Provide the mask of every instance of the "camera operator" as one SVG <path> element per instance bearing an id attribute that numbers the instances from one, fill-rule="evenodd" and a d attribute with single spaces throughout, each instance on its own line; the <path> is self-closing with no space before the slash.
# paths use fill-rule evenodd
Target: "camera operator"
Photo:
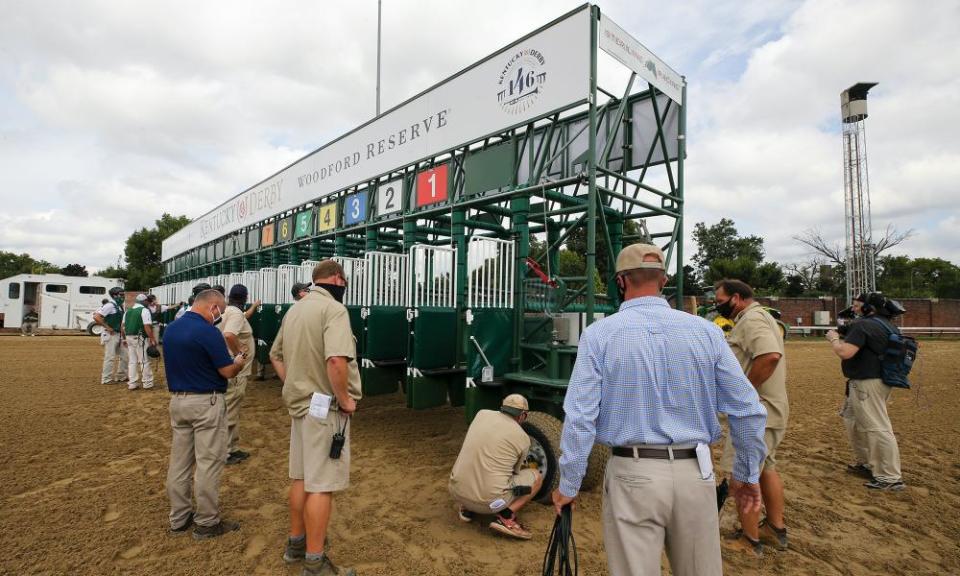
<path id="1" fill-rule="evenodd" d="M 863 485 L 876 490 L 899 491 L 905 488 L 901 475 L 899 449 L 886 408 L 892 388 L 881 380 L 881 357 L 888 341 L 888 332 L 881 322 L 889 324 L 892 316 L 903 313 L 902 307 L 875 292 L 859 296 L 854 302 L 854 311 L 858 308 L 862 317 L 843 327 L 843 337 L 835 330 L 828 331 L 826 337 L 836 355 L 841 358 L 843 375 L 848 378 L 846 399 L 841 412 L 855 458 L 855 463 L 846 467 L 849 473 L 871 479 Z"/>

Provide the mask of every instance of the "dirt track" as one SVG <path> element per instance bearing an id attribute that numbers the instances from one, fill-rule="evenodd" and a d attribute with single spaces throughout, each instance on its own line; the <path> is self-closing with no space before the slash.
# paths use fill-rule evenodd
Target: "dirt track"
<path id="1" fill-rule="evenodd" d="M 279 396 L 279 381 L 254 382 L 249 388 L 242 415 L 242 444 L 253 453 L 249 461 L 226 469 L 221 488 L 224 516 L 241 521 L 241 531 L 214 541 L 194 542 L 189 536 L 171 537 L 166 532 L 167 501 L 164 486 L 170 438 L 165 389 L 129 392 L 123 386 L 97 384 L 102 353 L 94 337 L 21 337 L 0 336 L 0 404 L 6 409 L 0 427 L 0 574 L 299 574 L 299 567 L 287 568 L 279 558 L 286 532 L 286 456 L 289 422 Z M 960 342 L 923 342 L 916 377 L 920 391 L 896 392 L 890 410 L 901 449 L 907 491 L 896 495 L 869 492 L 841 469 L 849 454 L 837 411 L 843 391 L 837 362 L 821 342 L 790 342 L 787 347 L 792 421 L 777 458 L 785 482 L 792 551 L 779 553 L 770 549 L 761 562 L 724 550 L 726 572 L 732 574 L 959 574 L 960 560 Z M 462 409 L 445 408 L 414 413 L 406 409 L 400 395 L 365 399 L 354 423 L 352 488 L 336 499 L 330 551 L 335 560 L 356 567 L 361 575 L 445 574 L 538 575 L 553 513 L 537 505 L 522 513 L 523 521 L 536 532 L 533 541 L 521 543 L 494 536 L 483 526 L 458 523 L 444 486 L 465 430 Z M 575 528 L 583 575 L 605 574 L 598 494 L 585 494 L 578 509 Z M 729 502 L 721 522 L 728 530 L 734 515 Z"/>

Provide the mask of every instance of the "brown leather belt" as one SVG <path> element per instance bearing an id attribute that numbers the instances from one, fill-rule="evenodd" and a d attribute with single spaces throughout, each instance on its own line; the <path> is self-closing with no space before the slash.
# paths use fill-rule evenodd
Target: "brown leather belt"
<path id="1" fill-rule="evenodd" d="M 612 454 L 619 457 L 661 459 L 685 459 L 696 458 L 696 449 L 692 448 L 685 448 L 671 449 L 667 447 L 661 448 L 625 447 L 612 447 Z"/>

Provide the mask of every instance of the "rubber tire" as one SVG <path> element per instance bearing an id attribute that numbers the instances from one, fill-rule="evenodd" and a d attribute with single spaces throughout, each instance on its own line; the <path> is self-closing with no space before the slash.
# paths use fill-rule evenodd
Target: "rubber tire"
<path id="1" fill-rule="evenodd" d="M 544 476 L 540 491 L 534 495 L 534 500 L 548 505 L 551 501 L 551 493 L 558 487 L 560 475 L 558 468 L 558 460 L 560 452 L 560 440 L 562 428 L 562 422 L 551 415 L 541 412 L 529 412 L 526 421 L 521 425 L 525 432 L 539 443 L 543 449 L 547 462 L 547 472 Z"/>
<path id="2" fill-rule="evenodd" d="M 86 328 L 87 334 L 94 336 L 99 336 L 103 331 L 103 327 L 99 324 L 95 322 L 91 322 Z"/>
<path id="3" fill-rule="evenodd" d="M 592 449 L 588 459 L 588 463 L 585 475 L 581 483 L 581 491 L 591 491 L 602 486 L 606 465 L 611 455 L 611 451 L 609 447 L 601 444 L 595 444 Z"/>

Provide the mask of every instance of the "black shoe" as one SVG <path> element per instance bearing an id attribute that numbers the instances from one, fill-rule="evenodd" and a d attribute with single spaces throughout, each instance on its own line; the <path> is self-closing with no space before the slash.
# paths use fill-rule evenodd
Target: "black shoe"
<path id="1" fill-rule="evenodd" d="M 246 459 L 243 457 L 239 457 L 234 453 L 230 453 L 227 458 L 225 462 L 227 465 L 231 465 L 238 464 L 244 461 Z"/>
<path id="2" fill-rule="evenodd" d="M 205 526 L 197 525 L 193 532 L 193 538 L 197 540 L 207 539 L 221 536 L 229 532 L 235 531 L 239 529 L 239 523 L 225 520 L 221 520 L 219 523 L 211 526 Z"/>
<path id="3" fill-rule="evenodd" d="M 230 453 L 230 455 L 231 455 L 244 460 L 248 458 L 251 454 L 247 452 L 242 450 L 237 450 Z"/>
<path id="4" fill-rule="evenodd" d="M 864 464 L 859 463 L 855 465 L 848 464 L 846 467 L 846 472 L 850 474 L 864 478 L 869 480 L 873 480 L 872 470 Z"/>
<path id="5" fill-rule="evenodd" d="M 183 524 L 178 527 L 174 528 L 170 528 L 170 532 L 176 534 L 183 533 L 190 529 L 193 526 L 194 514 L 195 513 L 191 512 L 186 519 Z"/>

